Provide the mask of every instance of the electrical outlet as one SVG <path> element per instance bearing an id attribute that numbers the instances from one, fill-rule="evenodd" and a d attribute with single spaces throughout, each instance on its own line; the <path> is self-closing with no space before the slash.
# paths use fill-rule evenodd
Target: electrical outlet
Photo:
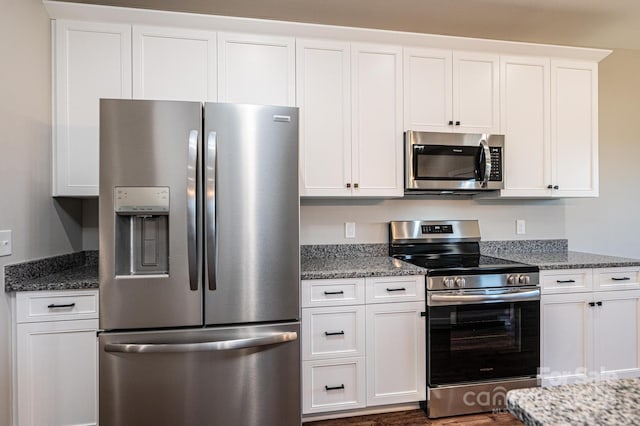
<path id="1" fill-rule="evenodd" d="M 11 230 L 4 230 L 0 232 L 0 256 L 8 256 L 12 254 L 12 239 Z"/>
<path id="2" fill-rule="evenodd" d="M 526 234 L 526 224 L 524 219 L 517 219 L 516 222 L 516 233 L 519 234 Z"/>
<path id="3" fill-rule="evenodd" d="M 355 223 L 353 222 L 345 222 L 345 238 L 355 238 Z"/>

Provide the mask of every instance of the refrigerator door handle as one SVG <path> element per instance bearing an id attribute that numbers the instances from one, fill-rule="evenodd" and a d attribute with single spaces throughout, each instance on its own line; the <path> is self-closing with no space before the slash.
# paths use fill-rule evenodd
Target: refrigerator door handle
<path id="1" fill-rule="evenodd" d="M 208 282 L 209 290 L 216 290 L 217 284 L 216 274 L 217 270 L 217 257 L 216 200 L 216 184 L 217 150 L 217 134 L 214 130 L 208 133 L 205 172 L 206 187 L 205 189 L 206 223 L 205 227 L 206 233 Z"/>
<path id="2" fill-rule="evenodd" d="M 190 290 L 197 291 L 199 287 L 198 264 L 197 225 L 196 194 L 197 188 L 196 184 L 197 180 L 198 134 L 198 130 L 193 130 L 189 131 L 188 151 L 187 178 L 187 239 L 188 261 Z"/>
<path id="3" fill-rule="evenodd" d="M 297 340 L 298 336 L 297 332 L 281 332 L 260 336 L 247 338 L 222 341 L 172 344 L 146 344 L 124 343 L 111 343 L 104 346 L 105 352 L 132 353 L 176 353 L 203 352 L 233 350 L 285 343 Z"/>

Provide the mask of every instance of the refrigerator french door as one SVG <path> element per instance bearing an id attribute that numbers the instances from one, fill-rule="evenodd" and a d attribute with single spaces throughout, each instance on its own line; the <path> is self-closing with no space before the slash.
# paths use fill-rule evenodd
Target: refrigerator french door
<path id="1" fill-rule="evenodd" d="M 299 266 L 298 130 L 297 108 L 170 101 L 100 100 L 100 188 L 99 211 L 100 250 L 99 417 L 101 425 L 144 424 L 163 425 L 284 425 L 300 423 Z"/>

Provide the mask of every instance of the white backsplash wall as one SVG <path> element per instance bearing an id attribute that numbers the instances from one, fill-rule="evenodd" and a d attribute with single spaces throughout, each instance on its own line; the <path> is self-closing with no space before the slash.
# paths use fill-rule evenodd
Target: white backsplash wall
<path id="1" fill-rule="evenodd" d="M 388 243 L 388 222 L 392 220 L 432 220 L 455 219 L 479 219 L 482 240 L 549 239 L 566 238 L 565 225 L 565 206 L 563 200 L 505 200 L 445 199 L 432 198 L 428 199 L 362 200 L 355 199 L 345 200 L 317 200 L 303 199 L 301 203 L 301 244 Z M 356 222 L 356 237 L 347 239 L 344 232 L 345 222 Z M 526 233 L 522 235 L 516 234 L 516 219 L 525 219 Z"/>

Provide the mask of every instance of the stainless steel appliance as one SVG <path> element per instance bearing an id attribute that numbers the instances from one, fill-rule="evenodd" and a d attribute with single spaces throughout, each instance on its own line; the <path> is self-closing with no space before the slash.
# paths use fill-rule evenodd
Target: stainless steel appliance
<path id="1" fill-rule="evenodd" d="M 502 189 L 504 185 L 503 168 L 504 146 L 504 135 L 446 133 L 407 131 L 405 135 L 405 194 L 456 193 L 470 193 Z"/>
<path id="2" fill-rule="evenodd" d="M 431 418 L 505 409 L 507 390 L 538 385 L 537 376 L 540 364 L 540 303 L 539 272 L 537 267 L 481 255 L 479 248 L 480 233 L 478 221 L 399 221 L 390 223 L 390 256 L 427 268 L 426 286 L 427 348 L 427 400 L 422 406 Z"/>
<path id="3" fill-rule="evenodd" d="M 100 244 L 99 422 L 103 425 L 300 425 L 299 264 L 298 119 L 297 108 L 188 102 L 127 100 L 100 100 L 100 187 L 99 210 Z"/>

